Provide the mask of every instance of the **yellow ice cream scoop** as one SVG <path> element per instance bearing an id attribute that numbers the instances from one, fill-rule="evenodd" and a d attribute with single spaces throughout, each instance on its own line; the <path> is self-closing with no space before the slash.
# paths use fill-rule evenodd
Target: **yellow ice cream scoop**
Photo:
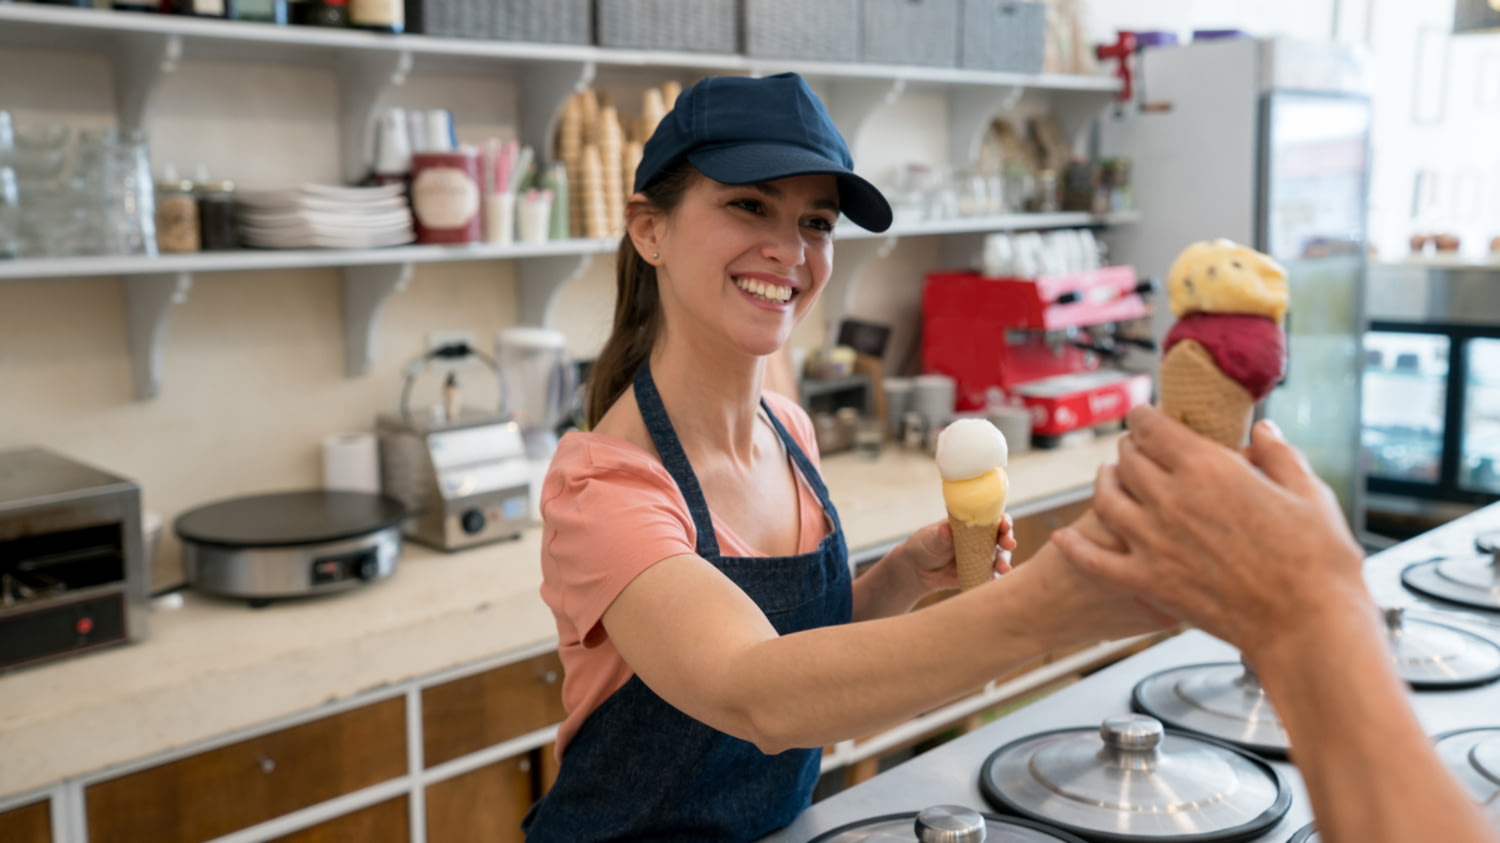
<path id="1" fill-rule="evenodd" d="M 1008 489 L 1008 479 L 1004 469 L 997 467 L 975 477 L 957 481 L 944 481 L 943 486 L 943 495 L 948 514 L 968 524 L 997 524 L 1003 515 Z"/>
<path id="2" fill-rule="evenodd" d="M 1274 259 L 1250 248 L 1225 239 L 1193 243 L 1181 252 L 1169 270 L 1167 284 L 1171 311 L 1179 317 L 1194 313 L 1222 313 L 1266 316 L 1279 323 L 1286 313 L 1289 293 L 1286 272 Z"/>

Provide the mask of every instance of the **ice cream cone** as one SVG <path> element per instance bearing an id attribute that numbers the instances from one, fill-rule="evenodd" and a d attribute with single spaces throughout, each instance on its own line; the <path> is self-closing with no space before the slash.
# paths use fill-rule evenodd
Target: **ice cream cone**
<path id="1" fill-rule="evenodd" d="M 953 532 L 960 589 L 965 591 L 993 580 L 999 523 L 971 524 L 950 514 L 948 520 Z"/>
<path id="2" fill-rule="evenodd" d="M 1174 345 L 1163 357 L 1160 372 L 1160 409 L 1196 432 L 1233 449 L 1239 449 L 1245 442 L 1251 426 L 1254 398 L 1247 390 L 1223 373 L 1203 345 L 1193 340 L 1184 340 Z"/>

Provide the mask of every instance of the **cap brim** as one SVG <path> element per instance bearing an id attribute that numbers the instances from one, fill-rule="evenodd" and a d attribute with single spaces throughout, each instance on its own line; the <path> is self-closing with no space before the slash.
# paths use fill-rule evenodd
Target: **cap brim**
<path id="1" fill-rule="evenodd" d="M 838 185 L 841 213 L 861 227 L 874 232 L 883 232 L 892 225 L 893 213 L 889 202 L 874 185 L 836 162 L 806 148 L 783 144 L 753 142 L 697 149 L 688 154 L 687 159 L 699 172 L 721 183 L 739 185 L 764 182 L 801 175 L 826 174 L 836 176 Z"/>

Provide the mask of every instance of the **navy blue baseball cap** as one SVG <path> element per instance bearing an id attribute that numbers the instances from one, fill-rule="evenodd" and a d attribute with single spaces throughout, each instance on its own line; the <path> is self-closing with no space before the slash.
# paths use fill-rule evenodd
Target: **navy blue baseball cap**
<path id="1" fill-rule="evenodd" d="M 853 158 L 822 102 L 798 74 L 786 73 L 768 77 L 708 77 L 682 92 L 673 107 L 644 146 L 643 157 L 637 169 L 634 190 L 639 193 L 685 159 L 706 176 L 724 184 L 744 185 L 809 174 L 831 174 L 837 179 L 841 212 L 857 225 L 875 232 L 885 231 L 892 223 L 891 205 L 876 187 L 852 171 Z"/>

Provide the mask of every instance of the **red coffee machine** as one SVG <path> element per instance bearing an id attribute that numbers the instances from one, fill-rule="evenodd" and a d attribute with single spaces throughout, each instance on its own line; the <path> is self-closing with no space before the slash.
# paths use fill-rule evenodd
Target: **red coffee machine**
<path id="1" fill-rule="evenodd" d="M 999 387 L 1010 400 L 1024 403 L 1031 413 L 1032 429 L 1039 445 L 1046 446 L 1068 432 L 1122 419 L 1131 407 L 1151 401 L 1152 381 L 1148 374 L 1127 372 L 1113 364 L 1125 355 L 1124 345 L 1154 348 L 1152 340 L 1121 335 L 1118 323 L 1146 316 L 1150 310 L 1142 296 L 1154 289 L 1151 281 L 1138 279 L 1132 267 L 1115 266 L 1077 274 L 1031 278 L 989 277 L 971 271 L 928 273 L 923 292 L 924 327 L 922 345 L 924 371 L 947 374 L 957 380 L 957 411 L 985 409 L 989 389 Z"/>

